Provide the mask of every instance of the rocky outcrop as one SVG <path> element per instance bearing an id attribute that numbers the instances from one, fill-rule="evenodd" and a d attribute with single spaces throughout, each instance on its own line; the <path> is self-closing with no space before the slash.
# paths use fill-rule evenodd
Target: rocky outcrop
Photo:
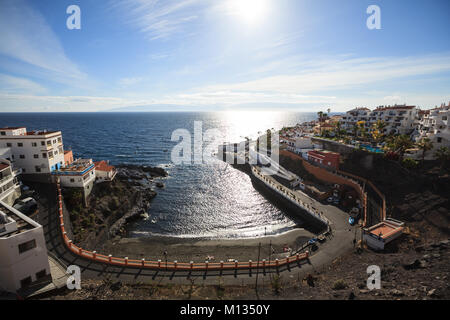
<path id="1" fill-rule="evenodd" d="M 82 247 L 87 249 L 96 248 L 100 248 L 105 241 L 112 238 L 125 235 L 125 225 L 130 222 L 145 217 L 151 206 L 151 200 L 158 194 L 153 190 L 162 184 L 158 178 L 167 177 L 168 175 L 164 169 L 145 166 L 129 165 L 120 165 L 116 167 L 118 172 L 114 181 L 95 184 L 89 199 L 88 207 L 84 207 L 79 204 L 78 197 L 69 190 L 63 190 L 64 199 L 68 209 L 73 227 L 74 237 L 74 241 Z"/>

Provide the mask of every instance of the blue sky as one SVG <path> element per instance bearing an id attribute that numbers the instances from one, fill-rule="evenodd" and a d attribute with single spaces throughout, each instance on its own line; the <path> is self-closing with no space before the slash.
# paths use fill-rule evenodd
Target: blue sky
<path id="1" fill-rule="evenodd" d="M 53 1 L 0 0 L 0 112 L 45 111 L 71 111 L 146 110 L 161 111 L 269 109 L 307 111 L 330 108 L 334 111 L 344 111 L 357 106 L 373 106 L 406 103 L 428 108 L 450 101 L 450 1 L 378 0 L 222 0 L 113 0 L 101 1 L 89 0 Z M 81 8 L 81 30 L 69 30 L 66 26 L 66 8 L 74 3 Z M 369 30 L 366 25 L 368 6 L 373 4 L 381 8 L 381 30 Z"/>

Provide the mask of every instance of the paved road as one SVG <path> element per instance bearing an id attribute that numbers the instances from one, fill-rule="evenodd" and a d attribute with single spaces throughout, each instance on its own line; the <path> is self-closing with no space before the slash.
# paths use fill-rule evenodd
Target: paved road
<path id="1" fill-rule="evenodd" d="M 62 241 L 58 219 L 56 197 L 56 185 L 41 185 L 38 189 L 42 195 L 39 202 L 40 208 L 37 219 L 44 227 L 47 248 L 64 263 L 68 265 L 78 265 L 82 272 L 82 279 L 91 278 L 99 279 L 108 278 L 114 281 L 118 280 L 130 282 L 189 283 L 189 279 L 195 279 L 196 283 L 217 284 L 218 277 L 222 276 L 226 284 L 240 284 L 255 283 L 256 271 L 243 270 L 235 271 L 201 271 L 197 272 L 181 271 L 174 272 L 170 271 L 160 271 L 136 268 L 111 266 L 81 258 L 68 251 Z M 330 221 L 333 233 L 324 243 L 319 245 L 319 250 L 312 255 L 308 262 L 303 262 L 299 264 L 295 262 L 287 266 L 281 267 L 277 270 L 259 270 L 260 281 L 267 281 L 269 274 L 279 273 L 281 278 L 288 279 L 293 276 L 301 277 L 331 263 L 337 257 L 353 248 L 353 240 L 355 236 L 355 229 L 349 225 L 347 221 L 348 217 L 344 212 L 335 207 L 321 204 L 316 201 L 315 207 L 324 212 Z M 305 201 L 312 201 L 305 198 Z M 65 221 L 69 218 L 65 216 Z"/>

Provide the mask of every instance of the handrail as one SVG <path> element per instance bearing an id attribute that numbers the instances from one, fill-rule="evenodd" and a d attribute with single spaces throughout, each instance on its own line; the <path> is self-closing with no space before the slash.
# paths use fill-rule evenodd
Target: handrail
<path id="1" fill-rule="evenodd" d="M 319 213 L 313 208 L 310 209 L 310 206 L 299 199 L 294 195 L 292 190 L 278 183 L 275 184 L 266 177 L 260 174 L 260 173 L 256 167 L 252 166 L 252 172 L 254 176 L 264 183 L 269 187 L 280 194 L 284 197 L 300 207 L 316 218 L 320 220 L 328 226 L 330 224 L 327 218 L 323 215 Z M 308 196 L 305 194 L 306 198 Z"/>
<path id="2" fill-rule="evenodd" d="M 75 245 L 69 238 L 65 230 L 64 223 L 61 188 L 59 179 L 57 180 L 58 202 L 58 210 L 60 222 L 60 228 L 64 243 L 71 252 L 76 255 L 86 259 L 105 264 L 126 267 L 136 267 L 149 269 L 177 271 L 189 271 L 193 270 L 197 271 L 220 270 L 231 270 L 254 269 L 278 268 L 296 262 L 298 263 L 309 259 L 309 250 L 301 254 L 297 253 L 281 260 L 278 259 L 266 261 L 267 260 L 257 261 L 239 262 L 236 260 L 233 262 L 211 262 L 207 261 L 200 263 L 189 262 L 189 263 L 173 261 L 173 262 L 152 261 L 143 259 L 139 260 L 125 258 L 121 258 L 99 254 L 95 251 L 89 251 Z"/>

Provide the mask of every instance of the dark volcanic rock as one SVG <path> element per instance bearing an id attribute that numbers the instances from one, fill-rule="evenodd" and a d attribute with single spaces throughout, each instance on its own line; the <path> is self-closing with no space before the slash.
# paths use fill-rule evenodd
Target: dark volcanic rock
<path id="1" fill-rule="evenodd" d="M 167 177 L 168 175 L 167 171 L 159 167 L 143 166 L 127 164 L 122 164 L 117 166 L 118 173 L 118 177 L 126 179 L 132 179 L 134 180 L 147 179 L 149 173 L 151 177 Z"/>
<path id="2" fill-rule="evenodd" d="M 151 167 L 146 166 L 142 167 L 142 169 L 144 172 L 148 172 L 149 173 L 153 176 L 156 176 L 167 177 L 168 175 L 167 171 L 162 168 L 158 167 Z"/>

